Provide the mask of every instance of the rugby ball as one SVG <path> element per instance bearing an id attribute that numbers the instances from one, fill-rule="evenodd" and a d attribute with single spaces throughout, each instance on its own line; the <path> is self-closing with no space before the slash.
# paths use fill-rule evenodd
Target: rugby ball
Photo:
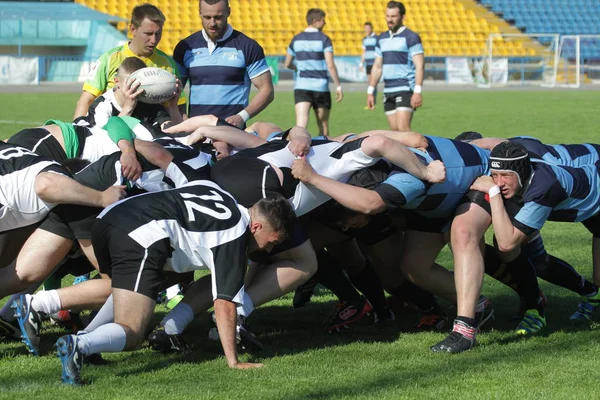
<path id="1" fill-rule="evenodd" d="M 153 67 L 145 67 L 133 72 L 128 79 L 128 82 L 134 79 L 140 82 L 140 87 L 145 90 L 139 96 L 139 101 L 150 104 L 157 104 L 165 102 L 171 98 L 176 89 L 176 77 L 168 71 L 161 68 Z"/>

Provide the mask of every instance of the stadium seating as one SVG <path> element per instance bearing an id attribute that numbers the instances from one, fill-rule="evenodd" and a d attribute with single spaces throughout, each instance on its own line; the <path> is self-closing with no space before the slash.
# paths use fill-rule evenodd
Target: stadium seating
<path id="1" fill-rule="evenodd" d="M 528 33 L 554 33 L 566 35 L 583 34 L 600 34 L 600 2 L 596 0 L 483 0 L 483 4 L 487 5 L 494 12 L 502 16 L 505 20 L 514 21 L 515 26 Z M 581 55 L 583 59 L 600 61 L 600 39 L 596 38 L 582 39 Z M 563 49 L 563 56 L 567 58 L 574 58 L 575 52 L 571 42 L 565 42 L 567 48 Z"/>
<path id="2" fill-rule="evenodd" d="M 386 1 L 377 0 L 230 0 L 232 10 L 230 21 L 232 25 L 260 42 L 268 55 L 284 55 L 292 36 L 306 27 L 305 16 L 307 9 L 315 7 L 322 8 L 327 14 L 325 31 L 332 39 L 336 55 L 362 55 L 361 43 L 364 21 L 373 22 L 376 33 L 387 29 L 384 16 Z M 427 56 L 446 56 L 451 55 L 480 56 L 485 50 L 485 41 L 489 34 L 502 32 L 519 33 L 516 29 L 473 0 L 404 0 L 407 10 L 405 25 L 421 34 Z M 178 41 L 201 27 L 198 11 L 198 0 L 149 0 L 165 13 L 167 20 L 161 46 L 164 51 L 171 52 Z M 75 0 L 80 3 L 103 12 L 128 18 L 133 7 L 142 0 Z M 499 40 L 497 47 L 499 54 L 517 56 L 536 55 L 536 49 L 525 42 L 504 43 Z M 119 28 L 125 30 L 127 25 L 122 23 Z"/>

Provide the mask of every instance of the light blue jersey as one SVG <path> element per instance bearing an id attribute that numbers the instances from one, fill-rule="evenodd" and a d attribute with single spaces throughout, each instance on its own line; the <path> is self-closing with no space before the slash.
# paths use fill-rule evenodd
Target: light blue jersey
<path id="1" fill-rule="evenodd" d="M 305 31 L 298 34 L 292 39 L 286 52 L 296 58 L 297 74 L 295 85 L 295 89 L 322 92 L 329 92 L 329 87 L 328 70 L 325 58 L 325 52 L 333 52 L 333 47 L 330 38 L 315 28 L 307 28 Z"/>
<path id="2" fill-rule="evenodd" d="M 402 91 L 413 91 L 415 84 L 415 67 L 412 60 L 412 56 L 425 53 L 424 52 L 421 40 L 418 34 L 402 26 L 397 32 L 393 34 L 389 31 L 379 35 L 375 51 L 377 57 L 383 57 L 383 70 L 382 75 L 384 82 L 384 93 L 390 93 Z"/>

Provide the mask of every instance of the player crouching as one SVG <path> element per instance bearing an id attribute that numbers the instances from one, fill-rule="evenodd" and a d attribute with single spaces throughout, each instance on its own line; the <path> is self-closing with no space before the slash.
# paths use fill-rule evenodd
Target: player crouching
<path id="1" fill-rule="evenodd" d="M 163 271 L 169 269 L 179 273 L 197 269 L 211 270 L 213 302 L 222 345 L 229 367 L 241 369 L 261 367 L 261 364 L 239 362 L 236 347 L 236 303 L 241 304 L 243 297 L 243 284 L 246 265 L 246 252 L 259 249 L 268 250 L 286 238 L 295 215 L 289 203 L 281 197 L 261 200 L 248 209 L 237 204 L 231 195 L 211 181 L 196 181 L 177 189 L 135 196 L 106 209 L 99 216 L 92 233 L 92 243 L 101 271 L 111 276 L 114 307 L 114 322 L 103 325 L 90 332 L 62 337 L 55 343 L 62 363 L 62 382 L 74 385 L 82 384 L 80 373 L 84 356 L 104 352 L 117 352 L 135 350 L 142 343 L 146 329 L 153 312 L 159 287 L 164 278 Z"/>

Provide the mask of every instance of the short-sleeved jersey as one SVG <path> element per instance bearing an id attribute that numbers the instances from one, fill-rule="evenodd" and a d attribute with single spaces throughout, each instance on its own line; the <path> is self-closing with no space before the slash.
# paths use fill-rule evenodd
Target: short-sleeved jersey
<path id="1" fill-rule="evenodd" d="M 374 190 L 379 194 L 389 209 L 401 208 L 412 210 L 428 218 L 447 218 L 452 216 L 464 196 L 470 189 L 471 184 L 480 176 L 489 174 L 489 152 L 469 144 L 445 138 L 426 136 L 428 143 L 427 152 L 411 149 L 425 165 L 435 160 L 441 160 L 446 166 L 446 180 L 440 184 L 431 184 L 422 181 L 398 167 L 393 167 L 392 171 L 386 180 Z"/>
<path id="2" fill-rule="evenodd" d="M 100 57 L 93 65 L 87 79 L 84 84 L 83 91 L 88 92 L 97 97 L 115 85 L 114 79 L 116 75 L 117 71 L 123 60 L 129 57 L 136 57 L 141 59 L 149 67 L 156 67 L 164 69 L 179 77 L 178 69 L 172 58 L 159 49 L 155 49 L 153 53 L 150 57 L 144 58 L 136 56 L 130 49 L 127 43 L 123 45 L 116 47 L 104 53 Z M 185 95 L 183 91 L 177 104 L 186 104 Z"/>
<path id="3" fill-rule="evenodd" d="M 102 128 L 107 124 L 109 117 L 118 116 L 123 109 L 116 101 L 114 93 L 114 89 L 106 91 L 103 95 L 97 97 L 88 110 L 88 114 L 84 118 L 88 125 Z M 161 130 L 161 126 L 163 123 L 171 120 L 170 116 L 166 109 L 160 104 L 151 104 L 138 102 L 131 116 L 139 120 L 142 125 L 149 131 L 154 134 L 160 134 Z M 79 120 L 78 125 L 84 125 Z"/>
<path id="4" fill-rule="evenodd" d="M 269 71 L 263 49 L 257 42 L 229 26 L 224 36 L 216 44 L 209 40 L 203 31 L 196 32 L 179 42 L 175 48 L 173 57 L 178 66 L 183 85 L 189 80 L 190 85 L 189 110 L 190 117 L 199 115 L 212 114 L 224 119 L 241 111 L 248 105 L 251 86 L 251 80 Z"/>
<path id="5" fill-rule="evenodd" d="M 382 57 L 382 75 L 384 82 L 384 93 L 389 93 L 401 91 L 413 91 L 415 84 L 415 67 L 412 60 L 413 56 L 424 53 L 423 47 L 419 35 L 405 27 L 401 27 L 395 34 L 388 31 L 380 34 L 377 40 L 375 51 L 377 57 Z"/>
<path id="6" fill-rule="evenodd" d="M 213 297 L 240 302 L 241 298 L 235 299 L 241 291 L 246 264 L 246 252 L 249 235 L 250 216 L 247 209 L 237 204 L 232 196 L 212 181 L 196 181 L 177 189 L 138 195 L 119 202 L 105 209 L 98 217 L 118 229 L 126 233 L 141 246 L 146 249 L 159 240 L 168 239 L 173 249 L 171 258 L 165 268 L 177 272 L 185 272 L 200 269 L 209 269 L 213 277 Z"/>
<path id="7" fill-rule="evenodd" d="M 364 54 L 365 66 L 372 66 L 376 57 L 376 53 L 375 51 L 377 43 L 377 36 L 375 33 L 371 33 L 371 35 L 364 37 L 362 41 L 362 47 Z"/>
<path id="8" fill-rule="evenodd" d="M 265 184 L 271 167 L 276 167 L 280 169 L 283 175 L 282 194 L 288 198 L 297 216 L 303 215 L 330 200 L 329 196 L 314 187 L 300 182 L 291 175 L 291 166 L 296 157 L 289 149 L 287 141 L 277 139 L 258 147 L 244 150 L 230 157 L 257 159 L 262 161 L 264 166 L 260 169 L 219 168 L 220 161 L 215 165 L 210 177 L 231 192 L 234 197 L 258 200 L 266 196 Z M 317 173 L 335 180 L 346 182 L 355 171 L 375 164 L 378 160 L 363 153 L 361 149 L 362 139 L 345 143 L 341 143 L 319 139 L 314 139 L 311 144 L 311 148 L 306 158 Z M 224 185 L 230 185 L 234 183 L 231 187 Z M 252 204 L 243 204 L 247 206 Z"/>
<path id="9" fill-rule="evenodd" d="M 592 165 L 600 160 L 600 145 L 587 143 L 583 144 L 564 144 L 548 145 L 535 138 L 529 137 L 515 137 L 507 139 L 511 142 L 521 145 L 526 148 L 532 161 L 541 161 L 556 165 L 575 167 L 580 167 L 586 165 Z"/>
<path id="10" fill-rule="evenodd" d="M 523 196 L 523 206 L 513 219 L 513 223 L 516 228 L 528 235 L 541 228 L 546 221 L 581 222 L 595 215 L 600 211 L 599 170 L 600 162 L 593 165 L 587 165 L 577 168 L 539 163 L 533 163 L 534 171 L 530 182 Z"/>
<path id="11" fill-rule="evenodd" d="M 322 92 L 329 92 L 329 87 L 328 70 L 325 58 L 325 52 L 333 52 L 333 48 L 331 40 L 328 36 L 314 28 L 307 28 L 306 30 L 294 36 L 289 45 L 287 51 L 288 54 L 295 57 L 297 69 L 295 85 L 295 89 Z"/>
<path id="12" fill-rule="evenodd" d="M 50 172 L 69 175 L 57 162 L 51 161 L 34 153 L 27 149 L 0 141 L 0 232 L 6 231 L 34 224 L 42 220 L 55 205 L 43 202 L 37 195 L 35 189 L 35 179 L 41 172 Z"/>

